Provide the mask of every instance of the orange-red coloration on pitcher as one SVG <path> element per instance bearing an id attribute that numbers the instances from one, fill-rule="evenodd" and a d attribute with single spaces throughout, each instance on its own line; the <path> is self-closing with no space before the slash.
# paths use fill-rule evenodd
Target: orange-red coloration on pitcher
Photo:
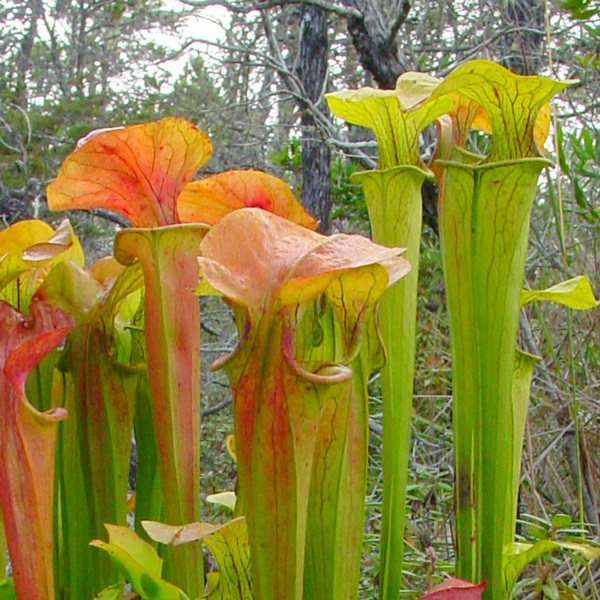
<path id="1" fill-rule="evenodd" d="M 48 306 L 34 298 L 30 306 L 30 316 L 25 316 L 5 302 L 0 302 L 0 399 L 2 407 L 0 414 L 0 501 L 17 596 L 31 600 L 54 600 L 52 511 L 53 503 L 55 437 L 58 421 L 66 417 L 66 411 L 59 407 L 41 414 L 25 398 L 25 381 L 29 372 L 42 358 L 62 341 L 72 327 L 72 320 L 61 310 Z"/>

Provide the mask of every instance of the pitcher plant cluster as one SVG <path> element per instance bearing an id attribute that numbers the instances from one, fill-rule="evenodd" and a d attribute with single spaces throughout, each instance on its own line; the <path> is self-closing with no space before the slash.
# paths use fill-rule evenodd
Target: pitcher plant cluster
<path id="1" fill-rule="evenodd" d="M 24 221 L 0 232 L 0 505 L 12 577 L 0 586 L 0 597 L 22 600 L 115 600 L 138 597 L 147 600 L 351 600 L 358 599 L 368 463 L 368 378 L 380 369 L 383 406 L 383 497 L 379 575 L 380 600 L 399 600 L 402 584 L 402 560 L 415 356 L 417 282 L 421 228 L 421 186 L 427 178 L 438 183 L 441 242 L 452 345 L 457 576 L 428 591 L 423 600 L 507 600 L 523 567 L 562 545 L 548 540 L 532 545 L 514 543 L 521 454 L 534 357 L 517 349 L 519 310 L 527 302 L 548 300 L 579 310 L 597 306 L 589 282 L 582 276 L 542 291 L 522 291 L 530 215 L 540 172 L 550 164 L 542 149 L 550 124 L 548 101 L 568 84 L 543 78 L 518 76 L 493 63 L 472 60 L 441 80 L 415 73 L 402 75 L 395 90 L 360 89 L 327 95 L 332 112 L 352 124 L 372 129 L 379 143 L 378 169 L 355 174 L 365 191 L 374 241 L 355 235 L 324 236 L 284 182 L 260 171 L 231 171 L 193 181 L 196 172 L 211 157 L 211 142 L 201 130 L 179 118 L 94 132 L 80 142 L 46 192 L 51 211 L 102 208 L 124 214 L 133 225 L 115 235 L 114 254 L 85 269 L 82 248 L 67 219 L 55 230 L 41 221 Z M 200 295 L 217 295 L 233 310 L 238 332 L 237 348 L 211 365 L 227 374 L 233 399 L 233 444 L 238 476 L 233 519 L 218 525 L 200 521 Z M 438 150 L 428 166 L 419 157 L 419 135 L 431 124 L 437 125 Z M 135 436 L 138 460 L 135 497 L 127 496 L 132 431 Z M 480 156 L 469 146 L 473 129 L 490 134 L 489 153 Z M 587 544 L 562 543 L 592 561 L 600 551 Z M 204 552 L 212 553 L 219 571 L 204 573 Z M 133 512 L 135 532 L 127 526 Z"/>

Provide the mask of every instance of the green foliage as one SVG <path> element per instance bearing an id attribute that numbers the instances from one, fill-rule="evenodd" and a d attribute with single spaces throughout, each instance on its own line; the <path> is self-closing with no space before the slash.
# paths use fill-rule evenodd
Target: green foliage
<path id="1" fill-rule="evenodd" d="M 600 138 L 595 131 L 585 128 L 578 134 L 570 133 L 565 141 L 562 128 L 559 132 L 559 158 L 562 170 L 570 178 L 575 204 L 574 209 L 577 214 L 598 231 L 600 231 L 600 208 L 594 199 L 600 189 Z"/>
<path id="2" fill-rule="evenodd" d="M 600 547 L 582 541 L 583 530 L 572 528 L 572 519 L 569 515 L 559 514 L 553 516 L 550 522 L 530 515 L 524 515 L 522 523 L 526 525 L 528 537 L 533 540 L 515 542 L 506 550 L 504 569 L 504 574 L 507 589 L 512 589 L 518 578 L 527 566 L 544 557 L 549 557 L 554 551 L 560 551 L 579 556 L 586 564 L 600 558 Z M 556 587 L 554 580 L 545 573 L 540 585 L 546 594 L 550 598 Z M 559 598 L 558 594 L 554 597 Z"/>
<path id="3" fill-rule="evenodd" d="M 562 3 L 563 8 L 569 11 L 574 18 L 582 20 L 590 19 L 598 14 L 600 11 L 597 0 L 564 0 Z"/>
<path id="4" fill-rule="evenodd" d="M 17 600 L 15 591 L 14 587 L 14 583 L 12 579 L 5 580 L 0 583 L 0 600 Z"/>
<path id="5" fill-rule="evenodd" d="M 273 154 L 271 159 L 274 166 L 279 166 L 288 171 L 297 172 L 301 167 L 301 139 L 293 138 L 282 148 L 280 152 Z"/>
<path id="6" fill-rule="evenodd" d="M 153 547 L 141 539 L 127 527 L 122 527 L 107 525 L 109 540 L 108 544 L 99 540 L 95 540 L 90 544 L 107 552 L 122 573 L 143 600 L 189 600 L 188 596 L 171 584 L 162 579 L 162 561 Z"/>
<path id="7" fill-rule="evenodd" d="M 339 157 L 334 156 L 331 160 L 330 167 L 330 192 L 332 205 L 331 214 L 332 220 L 340 223 L 342 230 L 349 230 L 364 233 L 368 233 L 368 213 L 362 188 L 351 177 L 360 170 L 358 163 Z M 276 166 L 281 168 L 292 177 L 297 177 L 301 170 L 301 141 L 294 137 L 279 152 L 272 155 L 272 163 Z"/>
<path id="8" fill-rule="evenodd" d="M 332 219 L 338 219 L 343 223 L 348 223 L 351 230 L 362 232 L 366 230 L 368 219 L 368 212 L 362 186 L 358 185 L 353 177 L 359 170 L 359 166 L 355 163 L 338 158 L 332 158 L 331 165 L 331 175 Z"/>

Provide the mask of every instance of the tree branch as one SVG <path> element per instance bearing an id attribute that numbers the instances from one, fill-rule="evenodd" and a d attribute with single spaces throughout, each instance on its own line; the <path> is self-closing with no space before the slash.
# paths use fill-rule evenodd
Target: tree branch
<path id="1" fill-rule="evenodd" d="M 96 216 L 113 223 L 123 228 L 130 228 L 131 226 L 130 222 L 126 217 L 116 213 L 103 209 L 95 209 L 91 212 Z"/>
<path id="2" fill-rule="evenodd" d="M 206 409 L 201 411 L 202 418 L 204 418 L 214 414 L 220 411 L 228 406 L 232 403 L 232 398 L 228 397 L 222 401 Z"/>
<path id="3" fill-rule="evenodd" d="M 398 58 L 398 46 L 394 39 L 390 44 L 390 34 L 382 20 L 377 8 L 372 0 L 342 0 L 345 7 L 358 11 L 363 16 L 359 19 L 349 17 L 347 23 L 348 32 L 359 57 L 360 63 L 367 72 L 371 73 L 380 88 L 385 89 L 394 89 L 398 76 L 410 69 Z"/>
<path id="4" fill-rule="evenodd" d="M 258 0 L 252 3 L 243 1 L 238 3 L 228 0 L 180 0 L 181 3 L 198 8 L 213 6 L 220 6 L 238 14 L 246 14 L 253 11 L 262 10 L 289 5 L 304 5 L 313 6 L 349 19 L 350 17 L 362 20 L 363 16 L 359 10 L 322 0 L 266 0 L 262 1 Z"/>
<path id="5" fill-rule="evenodd" d="M 400 12 L 393 24 L 390 30 L 388 38 L 388 43 L 391 44 L 395 41 L 397 35 L 400 29 L 405 22 L 412 7 L 410 0 L 402 0 L 402 3 Z"/>

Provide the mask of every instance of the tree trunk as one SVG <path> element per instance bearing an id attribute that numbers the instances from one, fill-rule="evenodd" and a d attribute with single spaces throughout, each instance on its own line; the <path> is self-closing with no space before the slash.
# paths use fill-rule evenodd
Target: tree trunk
<path id="1" fill-rule="evenodd" d="M 397 43 L 384 23 L 374 3 L 369 0 L 343 0 L 344 5 L 361 13 L 362 17 L 348 17 L 348 31 L 363 68 L 372 75 L 379 87 L 383 89 L 394 89 L 396 85 L 396 80 L 404 71 L 409 70 L 399 60 Z M 410 10 L 410 3 L 406 11 Z"/>
<path id="2" fill-rule="evenodd" d="M 301 121 L 302 131 L 302 190 L 301 201 L 308 211 L 320 221 L 319 231 L 328 232 L 330 225 L 331 200 L 330 189 L 330 151 L 318 129 L 313 116 L 304 102 Z M 301 16 L 301 35 L 299 53 L 298 74 L 308 100 L 320 110 L 326 113 L 327 109 L 324 100 L 329 50 L 327 14 L 321 9 L 311 5 L 303 5 Z"/>
<path id="3" fill-rule="evenodd" d="M 29 9 L 30 7 L 30 14 L 29 27 L 22 40 L 20 46 L 20 52 L 17 59 L 17 80 L 15 92 L 15 103 L 27 111 L 28 105 L 28 101 L 27 80 L 30 67 L 31 56 L 38 33 L 37 23 L 41 13 L 41 6 L 39 0 L 30 2 Z"/>

